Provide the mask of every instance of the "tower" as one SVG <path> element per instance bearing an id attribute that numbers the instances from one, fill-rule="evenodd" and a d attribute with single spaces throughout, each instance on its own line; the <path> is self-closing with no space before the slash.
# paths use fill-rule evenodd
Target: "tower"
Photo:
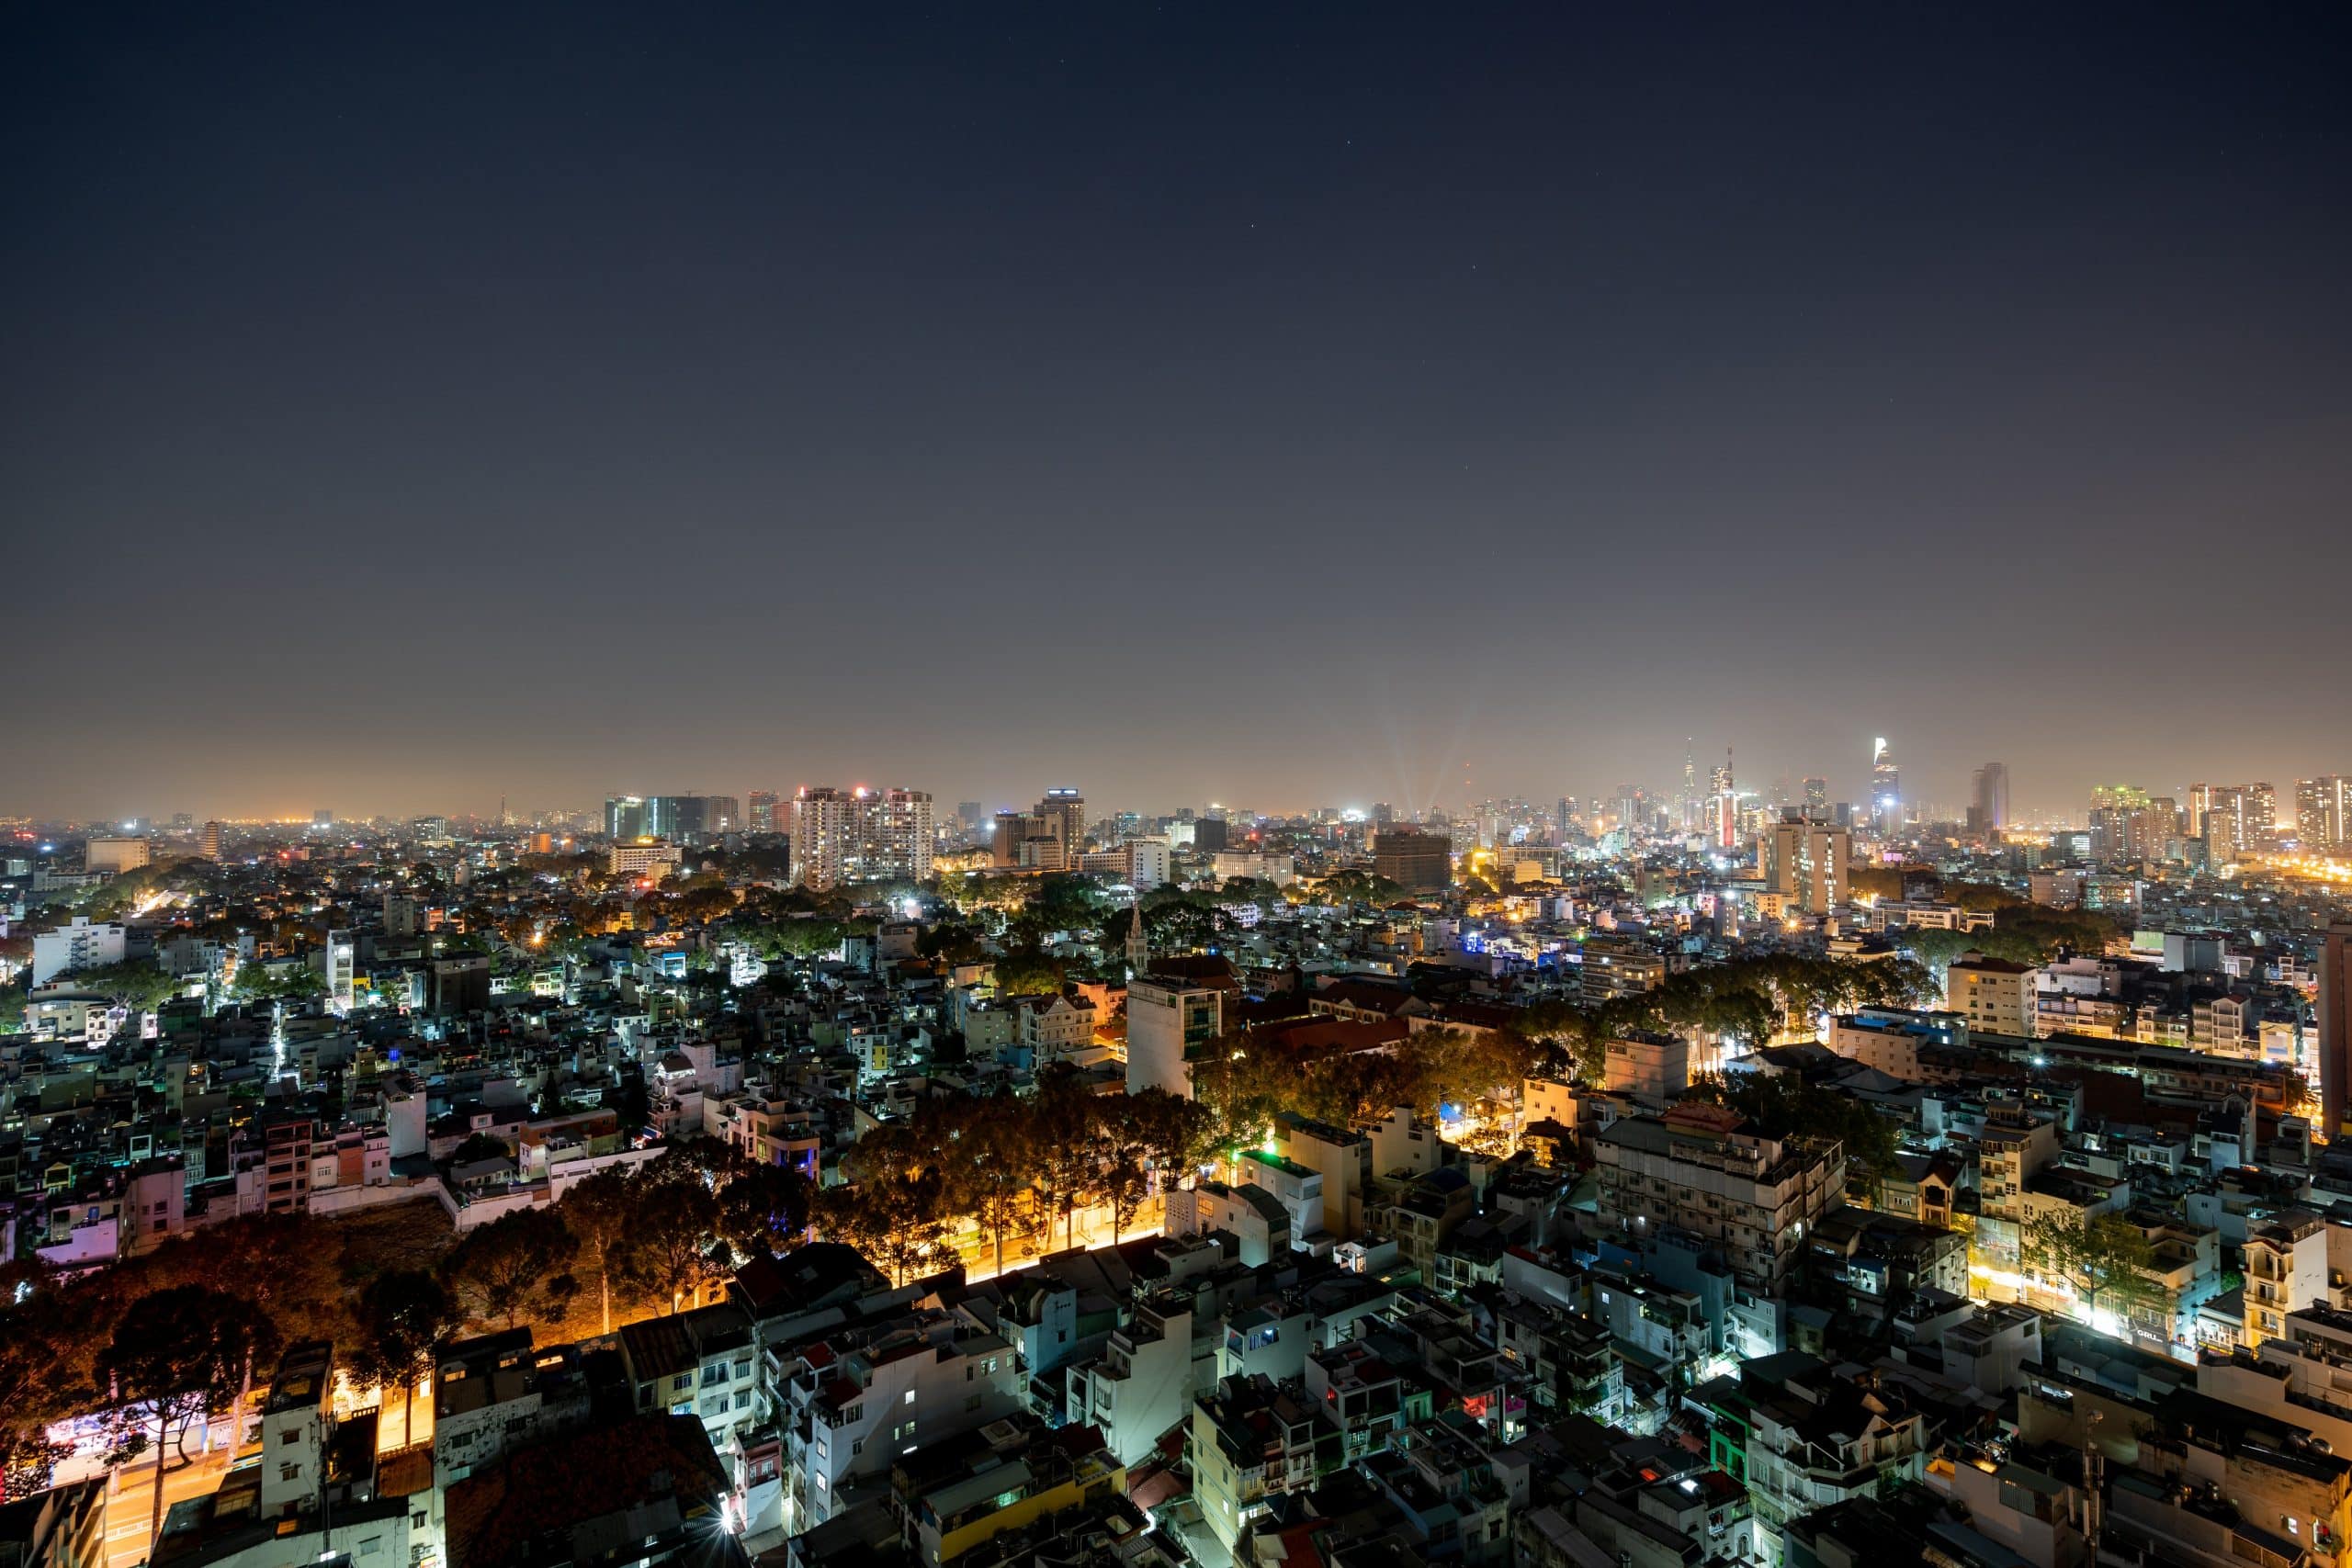
<path id="1" fill-rule="evenodd" d="M 1126 964 L 1130 978 L 1147 974 L 1148 970 L 1148 944 L 1142 914 L 1140 896 L 1131 907 L 1131 922 L 1126 940 Z"/>
<path id="2" fill-rule="evenodd" d="M 1871 767 L 1871 810 L 1876 829 L 1882 836 L 1892 837 L 1899 830 L 1902 821 L 1902 804 L 1899 771 L 1887 738 L 1878 736 L 1874 740 Z"/>
<path id="3" fill-rule="evenodd" d="M 2317 989 L 2322 1123 L 2321 1131 L 2331 1142 L 2341 1134 L 2346 1110 L 2347 1088 L 2352 1088 L 2352 922 L 2334 922 L 2321 942 L 2319 984 Z"/>

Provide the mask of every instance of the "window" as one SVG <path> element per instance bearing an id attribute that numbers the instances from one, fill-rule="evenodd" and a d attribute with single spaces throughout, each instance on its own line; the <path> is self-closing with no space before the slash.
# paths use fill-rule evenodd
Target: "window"
<path id="1" fill-rule="evenodd" d="M 912 1388 L 906 1390 L 902 1397 L 902 1404 L 912 1404 L 916 1398 L 916 1393 Z"/>

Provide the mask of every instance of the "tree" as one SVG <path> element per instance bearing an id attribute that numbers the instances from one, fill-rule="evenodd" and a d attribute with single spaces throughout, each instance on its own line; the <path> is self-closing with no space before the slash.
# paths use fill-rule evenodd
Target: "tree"
<path id="1" fill-rule="evenodd" d="M 511 1213 L 467 1234 L 443 1262 L 442 1275 L 469 1311 L 479 1319 L 500 1318 L 509 1329 L 548 1280 L 560 1273 L 577 1253 L 579 1245 L 558 1209 L 534 1206 Z"/>
<path id="2" fill-rule="evenodd" d="M 74 1310 L 44 1265 L 35 1260 L 0 1266 L 0 1488 L 10 1497 L 46 1488 L 53 1463 L 72 1451 L 48 1443 L 46 1427 L 74 1411 L 80 1392 L 69 1347 L 90 1331 L 90 1325 Z"/>
<path id="3" fill-rule="evenodd" d="M 1010 1093 L 965 1101 L 943 1117 L 941 1148 L 948 1203 L 973 1215 L 982 1234 L 993 1241 L 996 1271 L 1003 1271 L 1005 1237 L 1019 1226 L 1029 1207 L 1040 1154 L 1040 1135 L 1054 1135 L 1035 1123 L 1024 1102 Z"/>
<path id="4" fill-rule="evenodd" d="M 741 1261 L 782 1251 L 807 1228 L 809 1213 L 809 1185 L 801 1172 L 788 1165 L 745 1163 L 717 1189 L 716 1231 Z"/>
<path id="5" fill-rule="evenodd" d="M 382 1389 L 397 1385 L 402 1393 L 404 1416 L 416 1382 L 433 1371 L 438 1348 L 457 1332 L 463 1320 L 462 1309 L 448 1291 L 427 1271 L 400 1269 L 380 1275 L 362 1291 L 354 1312 L 358 1336 L 352 1348 L 352 1372 L 364 1385 Z"/>
<path id="6" fill-rule="evenodd" d="M 135 1015 L 152 1010 L 173 993 L 173 978 L 153 964 L 141 961 L 126 961 L 70 973 L 67 977 L 75 988 L 105 997 L 111 1007 Z"/>
<path id="7" fill-rule="evenodd" d="M 2073 1284 L 2094 1314 L 2103 1294 L 2113 1292 L 2125 1314 L 2150 1297 L 2154 1289 L 2143 1271 L 2154 1266 L 2154 1251 L 2143 1232 L 2127 1221 L 2111 1215 L 2088 1216 L 2047 1213 L 2027 1222 L 2022 1250 L 2041 1273 L 2058 1275 Z"/>
<path id="8" fill-rule="evenodd" d="M 933 1175 L 867 1179 L 851 1186 L 825 1190 L 820 1206 L 820 1224 L 829 1237 L 851 1245 L 890 1279 L 894 1287 L 903 1283 L 945 1243 L 945 1232 L 940 1222 L 940 1183 Z"/>
<path id="9" fill-rule="evenodd" d="M 222 1291 L 194 1285 L 175 1287 L 142 1297 L 129 1308 L 99 1360 L 107 1387 L 126 1404 L 146 1406 L 153 1413 L 157 1450 L 149 1540 L 159 1535 L 163 1506 L 164 1465 L 173 1429 L 232 1400 L 256 1362 L 276 1351 L 276 1330 L 249 1300 Z"/>
<path id="10" fill-rule="evenodd" d="M 659 1175 L 650 1167 L 637 1187 L 639 1237 L 636 1255 L 649 1284 L 667 1301 L 672 1314 L 678 1311 L 682 1302 L 695 1298 L 715 1272 L 710 1255 L 719 1220 L 718 1201 L 700 1173 L 684 1170 Z"/>
<path id="11" fill-rule="evenodd" d="M 597 1272 L 600 1294 L 601 1334 L 612 1331 L 612 1302 L 616 1282 L 627 1289 L 635 1278 L 636 1257 L 633 1243 L 638 1232 L 637 1199 L 626 1167 L 606 1166 L 570 1187 L 559 1206 L 566 1223 Z"/>
<path id="12" fill-rule="evenodd" d="M 1101 1097 L 1093 1095 L 1067 1064 L 1057 1064 L 1041 1076 L 1035 1095 L 1026 1102 L 1031 1124 L 1040 1132 L 1034 1141 L 1035 1162 L 1032 1168 L 1035 1209 L 1049 1236 L 1053 1219 L 1059 1216 L 1065 1224 L 1064 1247 L 1073 1247 L 1075 1210 L 1091 1199 L 1099 1179 L 1100 1160 L 1093 1140 Z"/>

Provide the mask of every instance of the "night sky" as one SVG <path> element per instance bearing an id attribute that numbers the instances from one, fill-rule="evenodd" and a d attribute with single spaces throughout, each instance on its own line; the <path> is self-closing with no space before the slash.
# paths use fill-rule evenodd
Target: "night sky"
<path id="1" fill-rule="evenodd" d="M 1872 734 L 1894 736 L 1912 795 L 1958 807 L 1976 762 L 2007 760 L 2019 810 L 2080 808 L 2089 785 L 2352 772 L 2352 7 L 1474 6 L 14 6 L 0 23 L 0 522 L 12 663 L 0 812 L 347 813 L 580 807 L 606 794 L 897 783 L 1001 806 L 1071 783 L 1105 807 L 1462 805 L 1463 793 L 1550 795 L 1679 782 L 1686 736 L 1758 786 L 1818 771 L 1859 798 Z"/>

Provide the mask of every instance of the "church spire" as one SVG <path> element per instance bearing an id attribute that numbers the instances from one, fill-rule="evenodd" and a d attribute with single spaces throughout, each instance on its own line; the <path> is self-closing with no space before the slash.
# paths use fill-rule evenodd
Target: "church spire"
<path id="1" fill-rule="evenodd" d="M 1131 923 L 1126 943 L 1126 959 L 1130 980 L 1148 973 L 1149 953 L 1141 908 L 1139 895 L 1131 908 Z"/>

